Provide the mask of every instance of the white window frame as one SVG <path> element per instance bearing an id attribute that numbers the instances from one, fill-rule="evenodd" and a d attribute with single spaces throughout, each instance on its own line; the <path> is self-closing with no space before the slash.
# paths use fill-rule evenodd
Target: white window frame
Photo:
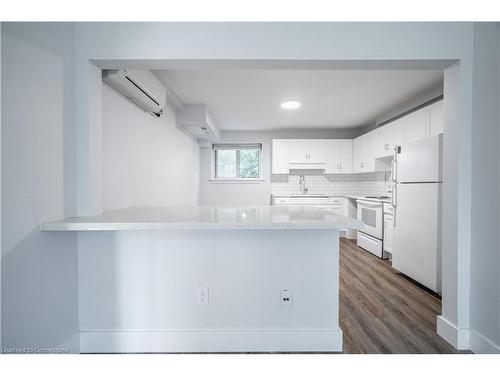
<path id="1" fill-rule="evenodd" d="M 211 168 L 210 181 L 214 183 L 260 183 L 264 181 L 262 177 L 262 165 L 263 147 L 262 143 L 242 143 L 214 143 L 211 147 L 211 158 L 210 162 Z M 259 161 L 259 177 L 255 178 L 248 178 L 226 177 L 216 177 L 216 149 L 223 149 L 227 147 L 229 149 L 233 149 L 256 148 L 260 148 Z"/>

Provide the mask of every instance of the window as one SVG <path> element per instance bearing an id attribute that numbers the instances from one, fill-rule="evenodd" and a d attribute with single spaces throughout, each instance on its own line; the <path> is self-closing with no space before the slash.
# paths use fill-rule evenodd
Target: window
<path id="1" fill-rule="evenodd" d="M 214 144 L 212 147 L 212 179 L 222 181 L 255 181 L 261 179 L 261 156 L 262 144 Z"/>

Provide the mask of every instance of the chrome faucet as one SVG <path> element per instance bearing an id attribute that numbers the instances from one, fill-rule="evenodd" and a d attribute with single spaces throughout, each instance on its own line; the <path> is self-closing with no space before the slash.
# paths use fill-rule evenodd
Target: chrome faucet
<path id="1" fill-rule="evenodd" d="M 305 179 L 304 175 L 300 175 L 299 181 L 300 189 L 300 190 L 302 194 L 306 194 L 308 191 L 308 190 L 305 186 Z"/>

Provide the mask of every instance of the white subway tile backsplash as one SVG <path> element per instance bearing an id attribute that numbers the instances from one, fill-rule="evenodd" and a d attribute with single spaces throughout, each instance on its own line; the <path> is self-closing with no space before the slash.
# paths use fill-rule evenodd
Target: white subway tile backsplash
<path id="1" fill-rule="evenodd" d="M 315 170 L 292 170 L 289 175 L 271 175 L 271 192 L 276 195 L 281 194 L 293 194 L 300 193 L 299 181 L 300 175 L 304 175 L 306 186 L 310 193 L 319 193 L 337 195 L 386 195 L 390 193 L 392 185 L 390 175 L 390 173 L 383 172 L 379 172 L 360 174 L 347 174 L 343 175 L 335 174 L 325 174 Z"/>

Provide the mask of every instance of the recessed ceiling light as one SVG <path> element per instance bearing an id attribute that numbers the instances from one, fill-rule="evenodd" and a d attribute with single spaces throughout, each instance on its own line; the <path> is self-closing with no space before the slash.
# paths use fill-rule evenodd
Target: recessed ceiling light
<path id="1" fill-rule="evenodd" d="M 289 109 L 287 110 L 295 109 L 299 108 L 301 105 L 301 103 L 297 101 L 287 101 L 282 103 L 281 104 L 281 108 L 284 109 Z"/>

